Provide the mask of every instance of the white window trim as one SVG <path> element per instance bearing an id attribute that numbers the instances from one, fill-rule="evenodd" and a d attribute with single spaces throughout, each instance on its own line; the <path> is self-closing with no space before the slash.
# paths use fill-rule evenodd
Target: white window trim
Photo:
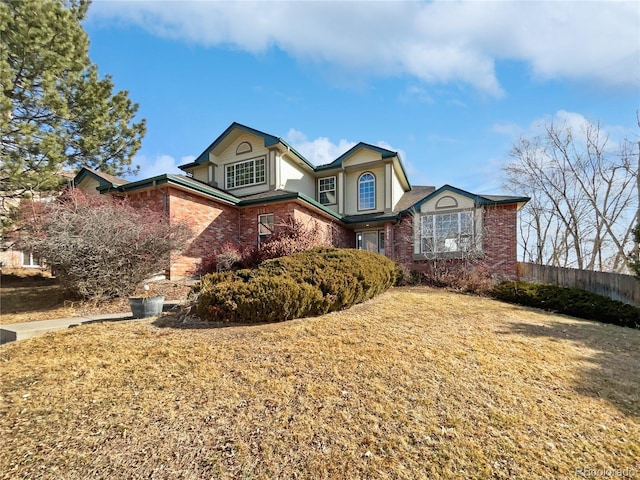
<path id="1" fill-rule="evenodd" d="M 269 213 L 267 214 L 262 214 L 258 215 L 258 246 L 260 245 L 262 241 L 261 238 L 270 236 L 273 232 L 273 228 L 275 224 L 275 217 L 273 213 Z M 264 222 L 263 219 L 265 217 L 272 217 L 273 223 Z M 261 230 L 261 226 L 269 230 L 269 233 L 263 233 Z M 268 227 L 269 224 L 271 228 Z"/>
<path id="2" fill-rule="evenodd" d="M 35 257 L 33 253 L 33 252 L 34 251 L 31 250 L 27 251 L 23 251 L 22 254 L 22 268 L 41 268 L 42 264 L 41 259 L 38 263 L 36 255 Z M 29 263 L 28 264 L 24 263 L 25 258 L 27 255 L 28 252 Z"/>
<path id="3" fill-rule="evenodd" d="M 477 238 L 476 229 L 476 212 L 470 209 L 451 212 L 434 212 L 424 213 L 420 216 L 419 234 L 419 250 L 421 254 L 432 254 L 436 255 L 447 254 L 460 254 L 480 251 L 476 243 Z M 436 217 L 444 215 L 457 215 L 457 238 L 455 250 L 438 250 L 438 242 L 436 224 Z M 462 226 L 461 217 L 464 214 L 471 214 L 471 237 L 469 249 L 460 249 L 459 240 L 462 234 L 461 230 Z M 432 240 L 434 247 L 434 251 L 425 251 L 423 244 L 425 240 L 424 231 L 424 225 L 428 218 L 432 223 L 431 228 L 432 236 Z"/>
<path id="4" fill-rule="evenodd" d="M 249 186 L 262 184 L 266 183 L 266 171 L 267 165 L 266 160 L 266 156 L 261 156 L 253 158 L 232 163 L 225 165 L 224 171 L 224 175 L 225 189 L 232 189 L 248 187 Z M 243 164 L 249 163 L 253 161 L 253 182 L 245 184 L 238 186 L 236 184 L 236 168 Z M 264 162 L 264 180 L 257 182 L 256 179 L 256 163 L 261 160 Z M 234 185 L 229 187 L 229 169 L 233 167 L 234 173 Z"/>
<path id="5" fill-rule="evenodd" d="M 376 176 L 371 172 L 363 172 L 358 178 L 357 186 L 358 206 L 358 210 L 360 211 L 375 210 L 377 201 L 376 194 Z M 366 175 L 371 175 L 373 178 L 373 207 L 362 208 L 362 201 L 360 188 L 361 184 L 362 177 Z"/>
<path id="6" fill-rule="evenodd" d="M 337 177 L 335 176 L 326 177 L 318 178 L 318 202 L 324 205 L 337 205 Z M 329 203 L 322 203 L 321 198 L 321 194 L 328 192 L 333 192 L 335 200 Z M 320 185 L 322 180 L 327 180 L 329 179 L 333 179 L 333 189 L 322 190 Z"/>

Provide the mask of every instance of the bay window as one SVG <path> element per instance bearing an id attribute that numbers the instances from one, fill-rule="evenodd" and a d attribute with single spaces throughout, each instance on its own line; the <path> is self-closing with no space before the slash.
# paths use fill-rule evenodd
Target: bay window
<path id="1" fill-rule="evenodd" d="M 470 210 L 450 213 L 424 214 L 420 217 L 419 235 L 420 245 L 420 253 L 425 254 L 442 254 L 450 252 L 471 252 L 476 250 L 475 239 L 474 212 Z"/>

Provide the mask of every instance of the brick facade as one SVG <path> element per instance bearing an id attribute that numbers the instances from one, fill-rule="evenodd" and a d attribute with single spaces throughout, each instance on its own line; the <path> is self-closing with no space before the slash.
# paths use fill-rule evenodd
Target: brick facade
<path id="1" fill-rule="evenodd" d="M 485 207 L 484 213 L 483 234 L 483 246 L 486 262 L 494 276 L 500 276 L 506 278 L 517 278 L 517 204 L 507 204 Z"/>
<path id="2" fill-rule="evenodd" d="M 186 222 L 193 232 L 193 239 L 180 254 L 173 254 L 166 271 L 171 278 L 180 278 L 194 275 L 202 259 L 213 253 L 221 245 L 228 242 L 247 247 L 256 247 L 258 243 L 258 216 L 264 214 L 273 214 L 276 229 L 290 218 L 294 218 L 304 224 L 315 222 L 324 233 L 330 244 L 340 247 L 353 247 L 355 243 L 354 233 L 339 223 L 304 206 L 295 201 L 278 202 L 252 207 L 238 207 L 226 204 L 192 193 L 170 187 L 165 187 L 144 191 L 129 196 L 133 204 L 143 204 L 148 207 L 164 211 L 168 214 L 172 222 Z"/>
<path id="3" fill-rule="evenodd" d="M 237 207 L 169 186 L 140 192 L 130 196 L 134 204 L 138 202 L 168 213 L 172 221 L 187 222 L 195 236 L 183 252 L 172 256 L 167 269 L 171 279 L 194 275 L 202 259 L 215 251 L 220 245 L 229 242 L 248 247 L 256 247 L 258 243 L 258 216 L 264 214 L 274 214 L 275 229 L 292 218 L 310 226 L 314 221 L 324 233 L 329 243 L 337 247 L 352 249 L 355 245 L 355 232 L 338 221 L 317 212 L 298 201 L 290 200 L 247 207 Z M 517 277 L 517 206 L 516 203 L 483 207 L 482 259 L 494 277 L 513 278 Z M 427 272 L 433 267 L 434 261 L 413 258 L 413 215 L 403 215 L 399 222 L 388 222 L 384 224 L 386 256 L 405 265 L 412 270 Z"/>
<path id="4" fill-rule="evenodd" d="M 354 233 L 339 223 L 315 212 L 294 201 L 274 203 L 259 206 L 242 208 L 240 215 L 241 219 L 240 226 L 239 243 L 244 246 L 255 247 L 258 243 L 257 223 L 259 215 L 268 214 L 274 214 L 274 228 L 277 232 L 278 227 L 293 218 L 305 225 L 311 226 L 314 222 L 322 231 L 328 242 L 337 247 L 353 247 L 355 243 Z"/>
<path id="5" fill-rule="evenodd" d="M 240 212 L 236 207 L 218 202 L 176 189 L 170 188 L 168 192 L 170 218 L 174 221 L 186 222 L 194 234 L 193 239 L 184 251 L 172 257 L 170 268 L 170 276 L 174 278 L 194 275 L 197 268 L 203 258 L 213 253 L 217 247 L 227 242 L 238 243 Z"/>

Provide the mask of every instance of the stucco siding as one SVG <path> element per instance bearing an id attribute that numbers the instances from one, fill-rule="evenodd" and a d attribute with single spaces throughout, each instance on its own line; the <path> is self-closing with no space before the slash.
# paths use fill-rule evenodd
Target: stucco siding
<path id="1" fill-rule="evenodd" d="M 277 159 L 280 163 L 280 184 L 275 187 L 291 191 L 296 191 L 308 196 L 311 198 L 316 199 L 315 188 L 315 183 L 316 181 L 312 174 L 306 172 L 300 167 L 284 156 L 281 156 Z"/>
<path id="2" fill-rule="evenodd" d="M 452 191 L 445 190 L 436 196 L 430 199 L 422 205 L 420 209 L 422 213 L 431 213 L 449 210 L 469 209 L 474 207 L 474 201 L 470 198 Z"/>
<path id="3" fill-rule="evenodd" d="M 360 149 L 354 154 L 350 156 L 343 161 L 343 167 L 357 166 L 362 164 L 379 161 L 381 160 L 381 156 L 378 152 L 371 150 L 367 148 Z"/>
<path id="4" fill-rule="evenodd" d="M 209 180 L 208 175 L 208 164 L 204 164 L 202 165 L 197 167 L 192 170 L 191 171 L 193 178 L 199 181 L 203 182 L 208 183 Z"/>
<path id="5" fill-rule="evenodd" d="M 76 188 L 84 193 L 89 194 L 99 194 L 97 188 L 100 184 L 96 179 L 85 176 L 79 184 L 75 185 Z"/>
<path id="6" fill-rule="evenodd" d="M 391 187 L 392 209 L 395 210 L 396 206 L 405 192 L 402 186 L 399 178 L 395 168 L 392 168 L 393 173 L 392 176 Z"/>
<path id="7" fill-rule="evenodd" d="M 265 147 L 262 139 L 256 136 L 249 134 L 244 134 L 238 136 L 229 146 L 217 155 L 210 155 L 210 159 L 216 166 L 214 180 L 219 188 L 227 190 L 231 193 L 238 196 L 243 196 L 263 192 L 269 190 L 270 176 L 270 159 L 269 150 Z M 229 188 L 226 184 L 226 166 L 232 164 L 258 158 L 265 158 L 265 179 L 264 183 L 236 188 Z M 248 144 L 251 150 L 246 152 Z M 237 154 L 239 145 L 241 148 Z"/>

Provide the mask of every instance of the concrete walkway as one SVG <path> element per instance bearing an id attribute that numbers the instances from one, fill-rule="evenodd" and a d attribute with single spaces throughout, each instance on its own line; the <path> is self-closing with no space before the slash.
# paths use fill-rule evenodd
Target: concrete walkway
<path id="1" fill-rule="evenodd" d="M 90 323 L 106 321 L 111 321 L 132 320 L 134 316 L 129 312 L 116 313 L 64 318 L 40 321 L 28 322 L 5 325 L 0 325 L 0 344 L 6 343 L 42 335 L 49 332 L 55 331 Z M 178 301 L 165 301 L 163 307 L 163 311 L 168 311 L 183 303 Z"/>

